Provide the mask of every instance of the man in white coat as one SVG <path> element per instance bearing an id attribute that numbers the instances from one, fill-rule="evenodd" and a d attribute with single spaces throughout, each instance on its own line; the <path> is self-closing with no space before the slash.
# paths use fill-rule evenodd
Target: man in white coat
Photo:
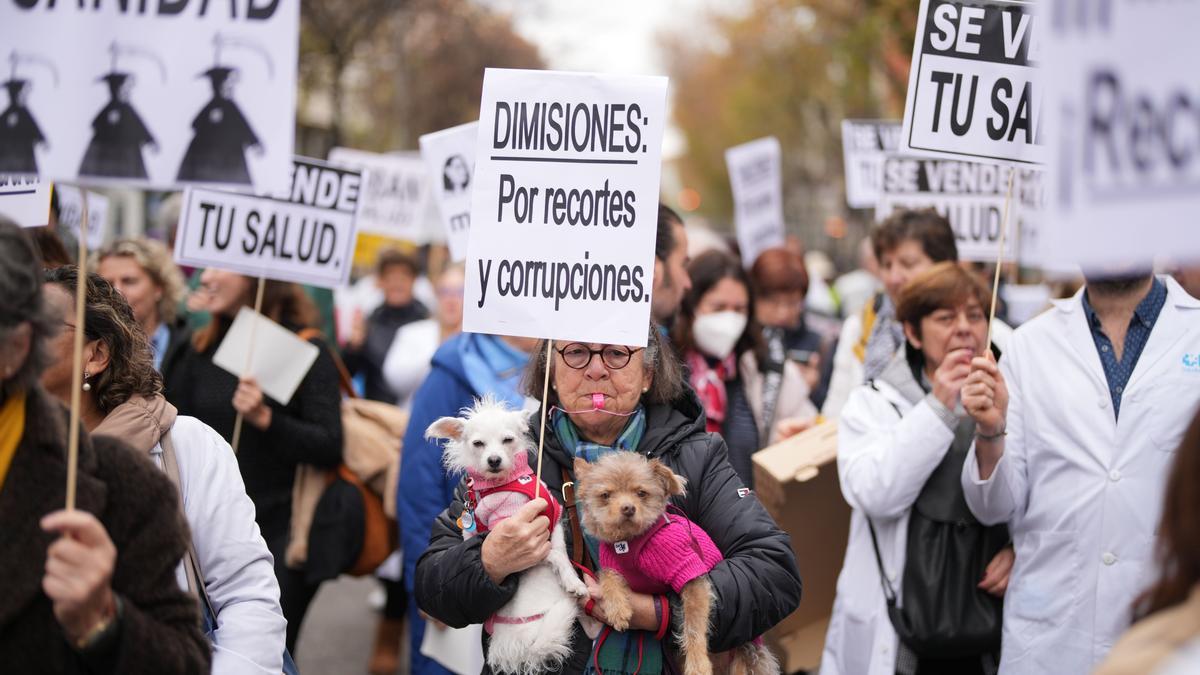
<path id="1" fill-rule="evenodd" d="M 1000 674 L 1089 673 L 1103 658 L 1131 621 L 1131 604 L 1155 577 L 1155 538 L 1166 475 L 1183 432 L 1200 400 L 1200 301 L 1187 295 L 1173 279 L 1148 275 L 1089 281 L 1087 288 L 1016 330 L 998 369 L 990 359 L 976 358 L 961 400 L 977 423 L 976 441 L 964 465 L 962 480 L 967 505 L 982 523 L 1008 522 L 1016 549 L 1016 559 L 1006 597 Z"/>

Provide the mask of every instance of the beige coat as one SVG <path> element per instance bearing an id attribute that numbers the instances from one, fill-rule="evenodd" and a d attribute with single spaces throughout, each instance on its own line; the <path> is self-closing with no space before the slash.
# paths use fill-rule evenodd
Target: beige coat
<path id="1" fill-rule="evenodd" d="M 1200 637 L 1200 586 L 1196 586 L 1184 603 L 1155 613 L 1131 627 L 1121 638 L 1094 675 L 1142 675 L 1156 672 L 1168 663 L 1171 657 L 1186 645 Z"/>

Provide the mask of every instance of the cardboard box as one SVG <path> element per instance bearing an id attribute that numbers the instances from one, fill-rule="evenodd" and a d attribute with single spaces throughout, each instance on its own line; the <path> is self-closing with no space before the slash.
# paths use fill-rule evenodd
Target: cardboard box
<path id="1" fill-rule="evenodd" d="M 779 656 L 784 673 L 815 671 L 819 665 L 826 630 L 833 606 L 837 577 L 843 561 L 849 532 L 850 509 L 842 496 L 836 467 L 837 433 L 836 421 L 827 421 L 803 433 L 759 451 L 753 456 L 756 490 L 760 500 L 782 528 L 791 538 L 803 583 L 803 594 L 799 608 L 766 635 L 767 641 Z"/>

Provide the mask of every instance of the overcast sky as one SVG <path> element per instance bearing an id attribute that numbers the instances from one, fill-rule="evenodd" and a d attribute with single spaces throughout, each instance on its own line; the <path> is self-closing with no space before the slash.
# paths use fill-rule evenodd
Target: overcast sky
<path id="1" fill-rule="evenodd" d="M 668 75 L 657 40 L 662 31 L 685 33 L 696 26 L 711 7 L 719 7 L 724 11 L 738 4 L 737 0 L 612 0 L 482 0 L 489 5 L 512 15 L 518 32 L 537 46 L 551 69 L 649 75 Z M 664 141 L 665 157 L 677 157 L 683 150 L 683 139 L 675 128 L 668 128 Z"/>

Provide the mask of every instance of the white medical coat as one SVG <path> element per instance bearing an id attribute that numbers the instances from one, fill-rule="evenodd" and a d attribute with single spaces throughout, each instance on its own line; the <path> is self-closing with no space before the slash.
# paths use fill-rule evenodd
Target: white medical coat
<path id="1" fill-rule="evenodd" d="M 1079 293 L 1017 329 L 1000 363 L 1010 395 L 1004 455 L 987 481 L 980 480 L 974 446 L 963 468 L 965 500 L 981 523 L 1009 523 L 1017 555 L 1006 597 L 1000 675 L 1084 674 L 1096 667 L 1131 621 L 1131 603 L 1158 574 L 1153 559 L 1166 475 L 1184 430 L 1200 405 L 1200 301 L 1188 296 L 1173 279 L 1161 277 L 1168 287 L 1168 297 L 1123 393 L 1119 420 L 1114 417 L 1109 389 Z"/>

